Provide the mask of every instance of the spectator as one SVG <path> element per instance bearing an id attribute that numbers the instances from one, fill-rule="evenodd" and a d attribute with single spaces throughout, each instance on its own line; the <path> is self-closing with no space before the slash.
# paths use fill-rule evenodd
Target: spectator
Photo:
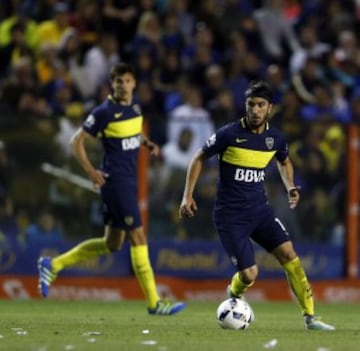
<path id="1" fill-rule="evenodd" d="M 38 25 L 30 16 L 31 12 L 26 3 L 22 4 L 24 5 L 20 5 L 15 8 L 14 14 L 0 22 L 0 46 L 4 46 L 8 45 L 11 41 L 12 37 L 11 30 L 15 24 L 19 24 L 20 26 L 24 28 L 25 42 L 27 46 L 33 50 L 37 48 L 39 39 L 38 34 Z"/>
<path id="2" fill-rule="evenodd" d="M 201 21 L 196 26 L 193 41 L 188 44 L 184 49 L 182 55 L 183 64 L 186 71 L 192 78 L 192 82 L 195 84 L 205 84 L 205 73 L 207 68 L 212 64 L 217 64 L 221 63 L 221 55 L 214 47 L 214 34 L 211 28 Z"/>
<path id="3" fill-rule="evenodd" d="M 183 34 L 181 31 L 179 24 L 179 19 L 175 12 L 170 12 L 165 15 L 164 24 L 164 28 L 161 39 L 164 50 L 179 53 L 181 53 L 185 44 L 185 39 Z"/>
<path id="4" fill-rule="evenodd" d="M 320 125 L 312 126 L 308 125 L 308 129 L 305 134 L 304 138 L 298 140 L 291 145 L 289 151 L 294 164 L 298 171 L 297 172 L 298 183 L 302 185 L 304 194 L 312 194 L 313 189 L 320 187 L 324 187 L 328 189 L 333 185 L 332 180 L 328 178 L 326 170 L 326 160 L 320 149 L 320 144 L 322 140 L 322 130 Z"/>
<path id="5" fill-rule="evenodd" d="M 305 236 L 305 240 L 321 242 L 328 242 L 332 240 L 335 230 L 335 224 L 337 220 L 337 215 L 334 204 L 333 204 L 331 199 L 328 195 L 326 190 L 321 187 L 315 187 L 309 202 L 305 204 L 301 214 L 303 226 L 303 232 Z M 313 220 L 308 220 L 310 218 Z"/>
<path id="6" fill-rule="evenodd" d="M 166 95 L 164 99 L 164 103 L 165 111 L 168 113 L 185 102 L 185 96 L 190 85 L 189 79 L 187 76 L 183 75 L 177 79 L 175 86 L 175 89 L 167 94 Z"/>
<path id="7" fill-rule="evenodd" d="M 226 89 L 220 89 L 217 93 L 214 99 L 210 103 L 208 109 L 210 113 L 211 118 L 215 125 L 215 129 L 217 129 L 223 125 L 235 120 L 237 118 L 239 118 L 239 114 L 237 113 L 235 105 L 234 98 L 230 90 Z"/>
<path id="8" fill-rule="evenodd" d="M 132 39 L 136 31 L 136 27 L 138 15 L 138 11 L 133 1 L 129 0 L 104 0 L 103 5 L 101 9 L 102 19 L 102 24 L 103 32 L 108 34 L 112 34 L 116 33 L 118 42 L 117 43 L 118 46 L 122 45 L 123 49 Z"/>
<path id="9" fill-rule="evenodd" d="M 15 64 L 20 58 L 24 57 L 28 57 L 33 58 L 33 52 L 26 42 L 25 37 L 25 28 L 22 23 L 15 22 L 12 26 L 10 30 L 11 36 L 10 42 L 6 45 L 0 47 L 0 64 L 5 75 L 10 66 Z"/>
<path id="10" fill-rule="evenodd" d="M 299 97 L 303 102 L 308 103 L 314 103 L 316 98 L 315 95 L 315 90 L 318 86 L 326 84 L 325 79 L 322 75 L 319 62 L 318 60 L 309 57 L 306 61 L 302 69 L 291 76 L 291 82 L 292 86 Z"/>
<path id="11" fill-rule="evenodd" d="M 174 92 L 176 88 L 177 81 L 181 78 L 183 74 L 180 59 L 178 53 L 174 51 L 168 51 L 165 53 L 165 57 L 154 72 L 154 85 L 155 89 L 161 92 L 163 92 L 165 97 L 167 93 Z"/>
<path id="12" fill-rule="evenodd" d="M 221 5 L 219 1 L 213 0 L 201 0 L 197 2 L 195 10 L 196 12 L 196 19 L 198 23 L 202 23 L 212 32 L 213 38 L 213 45 L 216 50 L 222 50 L 223 46 L 222 37 L 220 30 L 219 24 L 219 14 L 221 11 Z"/>
<path id="13" fill-rule="evenodd" d="M 91 83 L 84 64 L 84 58 L 82 52 L 82 45 L 78 32 L 75 30 L 68 30 L 63 36 L 61 41 L 59 45 L 58 58 L 61 63 L 61 67 L 65 70 L 66 74 L 72 81 L 76 90 L 78 91 L 82 99 L 86 101 L 93 98 L 94 87 Z"/>
<path id="14" fill-rule="evenodd" d="M 89 80 L 89 84 L 92 88 L 92 95 L 95 95 L 96 92 L 100 87 L 108 78 L 108 73 L 110 69 L 115 63 L 120 61 L 120 57 L 118 53 L 118 46 L 117 41 L 114 35 L 110 34 L 103 34 L 100 38 L 99 43 L 90 49 L 86 54 L 84 60 L 84 68 Z"/>
<path id="15" fill-rule="evenodd" d="M 167 7 L 167 13 L 175 13 L 178 18 L 179 23 L 179 27 L 185 39 L 185 42 L 189 42 L 192 40 L 192 36 L 195 24 L 195 17 L 193 13 L 189 9 L 189 0 L 169 0 Z"/>
<path id="16" fill-rule="evenodd" d="M 346 137 L 344 132 L 340 125 L 335 124 L 325 131 L 324 137 L 319 146 L 319 148 L 323 155 L 326 161 L 326 169 L 328 174 L 333 180 L 336 184 L 336 179 L 340 179 L 340 175 L 343 176 L 344 164 L 346 148 L 345 139 Z"/>
<path id="17" fill-rule="evenodd" d="M 149 120 L 151 127 L 149 133 L 151 140 L 153 140 L 160 145 L 163 145 L 166 141 L 166 120 L 164 117 L 164 113 L 163 108 L 159 94 L 157 94 L 152 85 L 151 82 L 145 81 L 140 81 L 137 86 L 137 96 L 139 100 L 142 110 L 143 115 L 148 122 Z"/>
<path id="18" fill-rule="evenodd" d="M 318 34 L 315 25 L 308 24 L 303 27 L 300 30 L 299 38 L 301 46 L 294 51 L 290 59 L 290 70 L 292 74 L 293 74 L 301 70 L 304 66 L 308 58 L 312 58 L 317 60 L 321 62 L 324 58 L 325 54 L 329 53 L 331 49 L 330 45 L 324 42 L 319 41 Z"/>
<path id="19" fill-rule="evenodd" d="M 5 197 L 0 194 L 0 247 L 9 246 L 16 244 L 20 238 L 19 237 L 20 230 L 18 222 L 15 211 L 13 200 L 9 197 Z"/>
<path id="20" fill-rule="evenodd" d="M 96 0 L 77 0 L 76 12 L 72 13 L 70 17 L 70 24 L 75 30 L 81 44 L 80 49 L 81 57 L 99 41 L 99 34 L 101 31 L 101 14 L 99 2 Z"/>
<path id="21" fill-rule="evenodd" d="M 40 22 L 38 30 L 39 36 L 39 41 L 40 45 L 46 43 L 51 43 L 58 46 L 60 42 L 62 37 L 67 31 L 71 29 L 69 22 L 69 5 L 65 2 L 56 2 L 53 7 L 53 17 L 47 20 Z"/>
<path id="22" fill-rule="evenodd" d="M 162 148 L 162 155 L 164 162 L 164 172 L 167 174 L 166 179 L 170 179 L 173 172 L 181 171 L 184 177 L 189 162 L 192 156 L 190 152 L 192 143 L 194 139 L 193 131 L 189 128 L 185 128 L 181 130 L 176 140 L 171 140 L 165 144 Z"/>
<path id="23" fill-rule="evenodd" d="M 56 79 L 57 75 L 57 71 L 60 65 L 60 61 L 57 57 L 58 51 L 57 45 L 51 42 L 45 42 L 41 44 L 40 55 L 36 63 L 36 68 L 37 79 L 39 83 L 42 88 L 46 88 L 47 85 L 51 85 Z M 48 93 L 49 97 L 52 93 Z"/>
<path id="24" fill-rule="evenodd" d="M 221 41 L 227 45 L 228 45 L 228 40 L 229 34 L 232 35 L 232 34 L 240 31 L 243 23 L 246 18 L 251 16 L 253 10 L 253 6 L 250 1 L 226 0 L 220 16 L 218 16 L 218 28 L 221 35 Z"/>
<path id="25" fill-rule="evenodd" d="M 52 115 L 57 122 L 61 116 L 65 115 L 66 107 L 68 104 L 76 98 L 75 87 L 71 81 L 63 80 L 58 80 L 54 82 L 53 91 L 51 95 L 51 100 L 49 104 L 52 111 Z"/>
<path id="26" fill-rule="evenodd" d="M 79 127 L 81 124 L 85 115 L 84 106 L 79 102 L 73 102 L 68 104 L 65 108 L 65 115 L 59 119 L 59 130 L 55 136 L 55 140 L 58 145 L 65 160 L 69 159 L 73 155 L 71 149 L 69 142 L 71 137 Z"/>
<path id="27" fill-rule="evenodd" d="M 11 68 L 9 73 L 2 86 L 2 94 L 1 98 L 3 102 L 7 104 L 12 111 L 19 112 L 34 111 L 33 99 L 29 105 L 27 102 L 29 96 L 34 96 L 41 93 L 38 83 L 34 77 L 31 58 L 27 57 L 23 57 L 16 62 Z M 23 118 L 27 118 L 24 115 Z"/>
<path id="28" fill-rule="evenodd" d="M 278 65 L 274 64 L 272 64 L 267 67 L 265 75 L 266 79 L 266 80 L 270 85 L 272 89 L 273 93 L 273 103 L 275 108 L 276 108 L 280 107 L 278 105 L 280 104 L 284 93 L 288 90 L 288 86 L 285 82 L 285 76 L 284 78 L 285 73 L 282 67 Z"/>
<path id="29" fill-rule="evenodd" d="M 138 53 L 134 59 L 135 63 L 135 67 L 137 76 L 137 81 L 139 82 L 144 81 L 150 83 L 151 85 L 154 79 L 154 67 L 156 66 L 154 62 L 153 63 L 153 58 L 149 51 L 144 50 L 139 52 Z"/>
<path id="30" fill-rule="evenodd" d="M 298 49 L 299 49 L 300 45 L 292 27 L 286 20 L 283 13 L 284 5 L 284 0 L 265 0 L 266 5 L 264 7 L 254 11 L 254 17 L 258 24 L 262 39 L 262 41 L 270 62 L 287 65 L 287 50 L 293 52 Z M 283 45 L 284 41 L 287 46 L 285 49 Z"/>
<path id="31" fill-rule="evenodd" d="M 191 147 L 190 153 L 193 153 L 200 148 L 210 135 L 211 136 L 214 132 L 214 125 L 207 110 L 204 109 L 200 90 L 194 86 L 188 88 L 185 98 L 185 103 L 176 108 L 171 112 L 168 120 L 167 133 L 167 141 L 178 140 L 181 132 L 184 128 L 189 128 L 193 133 L 193 140 Z"/>
<path id="32" fill-rule="evenodd" d="M 331 120 L 343 123 L 348 123 L 350 118 L 348 107 L 347 105 L 342 108 L 336 105 L 335 102 L 337 102 L 337 96 L 333 94 L 330 87 L 327 85 L 320 85 L 314 88 L 314 92 L 315 102 L 304 105 L 301 109 L 301 117 L 305 120 L 310 121 L 318 121 L 325 116 Z"/>
<path id="33" fill-rule="evenodd" d="M 306 133 L 305 132 L 305 126 L 303 121 L 300 117 L 300 113 L 301 103 L 299 98 L 293 90 L 289 89 L 283 95 L 279 107 L 278 111 L 275 112 L 273 120 L 274 125 L 275 125 L 285 132 L 288 137 L 290 145 L 294 142 L 302 139 Z"/>
<path id="34" fill-rule="evenodd" d="M 216 97 L 218 93 L 226 87 L 225 74 L 222 66 L 215 64 L 211 64 L 213 65 L 208 66 L 205 72 L 205 82 L 203 92 L 204 104 L 207 108 Z"/>
<path id="35" fill-rule="evenodd" d="M 138 24 L 136 34 L 133 39 L 128 46 L 129 54 L 132 60 L 136 59 L 137 55 L 142 52 L 147 52 L 151 57 L 154 63 L 157 64 L 162 57 L 163 49 L 161 41 L 161 28 L 157 14 L 153 12 L 148 11 L 141 14 Z"/>
<path id="36" fill-rule="evenodd" d="M 25 231 L 25 238 L 27 245 L 45 246 L 51 246 L 55 247 L 59 244 L 63 242 L 65 239 L 60 226 L 54 215 L 50 209 L 44 209 L 38 216 L 37 220 L 33 223 L 31 223 Z"/>

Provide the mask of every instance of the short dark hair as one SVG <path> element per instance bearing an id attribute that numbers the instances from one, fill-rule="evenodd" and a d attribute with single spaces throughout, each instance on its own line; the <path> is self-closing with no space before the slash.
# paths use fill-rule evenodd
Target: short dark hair
<path id="1" fill-rule="evenodd" d="M 246 91 L 245 92 L 245 96 L 247 100 L 247 98 L 256 97 L 260 97 L 266 100 L 271 103 L 272 101 L 273 95 L 272 90 L 270 86 L 267 82 L 259 80 L 254 80 L 250 82 L 248 87 Z"/>
<path id="2" fill-rule="evenodd" d="M 116 64 L 111 68 L 110 73 L 110 79 L 113 80 L 116 76 L 121 75 L 123 75 L 127 73 L 131 74 L 134 78 L 135 79 L 136 77 L 135 70 L 133 66 L 129 64 L 124 62 L 121 62 Z"/>

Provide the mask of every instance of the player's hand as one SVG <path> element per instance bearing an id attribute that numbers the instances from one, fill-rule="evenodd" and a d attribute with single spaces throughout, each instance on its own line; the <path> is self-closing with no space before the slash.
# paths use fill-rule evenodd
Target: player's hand
<path id="1" fill-rule="evenodd" d="M 147 145 L 148 150 L 149 150 L 151 155 L 154 156 L 158 157 L 160 154 L 160 150 L 159 146 L 155 143 L 151 141 L 148 141 L 146 147 Z"/>
<path id="2" fill-rule="evenodd" d="M 106 178 L 108 177 L 108 174 L 103 172 L 100 170 L 94 170 L 89 173 L 89 177 L 93 183 L 96 190 L 97 189 L 101 188 L 106 182 Z"/>
<path id="3" fill-rule="evenodd" d="M 294 209 L 299 201 L 300 197 L 300 191 L 301 187 L 299 186 L 295 186 L 288 189 L 288 196 L 290 209 Z"/>
<path id="4" fill-rule="evenodd" d="M 183 199 L 179 209 L 179 217 L 181 218 L 186 217 L 190 218 L 194 216 L 195 215 L 195 211 L 197 211 L 197 206 L 195 200 L 192 198 L 188 198 L 190 199 Z"/>

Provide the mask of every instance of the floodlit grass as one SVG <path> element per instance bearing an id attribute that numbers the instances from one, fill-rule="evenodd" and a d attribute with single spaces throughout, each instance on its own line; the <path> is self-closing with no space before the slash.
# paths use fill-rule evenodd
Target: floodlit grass
<path id="1" fill-rule="evenodd" d="M 330 304 L 318 305 L 318 313 L 323 316 L 325 321 L 334 324 L 338 329 L 333 332 L 304 331 L 302 319 L 295 303 L 251 303 L 256 315 L 256 322 L 246 331 L 238 331 L 222 330 L 217 324 L 215 317 L 217 302 L 188 302 L 188 308 L 178 315 L 165 317 L 147 315 L 143 301 L 101 302 L 28 301 L 8 301 L 2 300 L 0 304 L 0 350 L 15 351 L 27 350 L 34 351 L 83 350 L 90 351 L 94 350 L 109 351 L 115 350 L 134 351 L 140 350 L 173 351 L 215 351 L 247 350 L 252 351 L 265 350 L 264 344 L 273 339 L 277 339 L 277 343 L 273 350 L 280 351 L 352 351 L 360 349 L 360 320 L 359 307 L 351 304 Z M 99 335 L 90 333 L 98 331 Z"/>

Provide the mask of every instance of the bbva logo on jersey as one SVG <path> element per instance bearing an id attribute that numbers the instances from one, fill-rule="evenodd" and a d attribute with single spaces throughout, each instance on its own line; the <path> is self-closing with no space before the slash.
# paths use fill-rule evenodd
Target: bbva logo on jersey
<path id="1" fill-rule="evenodd" d="M 260 182 L 264 181 L 265 177 L 265 174 L 264 170 L 255 170 L 247 169 L 237 168 L 235 172 L 235 177 L 233 178 L 237 181 L 252 182 Z"/>
<path id="2" fill-rule="evenodd" d="M 140 147 L 141 141 L 141 136 L 139 135 L 140 136 L 136 136 L 128 138 L 122 139 L 122 148 L 124 151 L 128 150 L 132 150 Z"/>

